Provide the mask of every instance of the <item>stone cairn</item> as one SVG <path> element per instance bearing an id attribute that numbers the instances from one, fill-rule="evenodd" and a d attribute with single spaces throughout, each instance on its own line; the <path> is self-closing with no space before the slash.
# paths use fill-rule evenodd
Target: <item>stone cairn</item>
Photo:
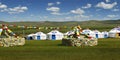
<path id="1" fill-rule="evenodd" d="M 9 38 L 0 38 L 0 46 L 6 47 L 15 46 L 23 46 L 25 43 L 25 39 L 20 37 L 15 38 L 13 37 Z"/>
<path id="2" fill-rule="evenodd" d="M 62 45 L 69 46 L 77 46 L 75 47 L 84 46 L 94 46 L 98 44 L 98 42 L 97 38 L 92 38 L 94 37 L 90 38 L 85 38 L 85 36 L 80 36 L 79 38 L 75 38 L 71 37 L 73 38 L 69 37 L 70 38 L 66 37 L 68 38 L 63 38 L 62 41 Z"/>
<path id="3" fill-rule="evenodd" d="M 5 47 L 16 46 L 20 45 L 23 46 L 25 43 L 25 39 L 21 37 L 18 36 L 9 29 L 8 28 L 6 25 L 2 25 L 2 28 L 0 32 L 0 46 Z M 5 36 L 3 38 L 1 34 L 2 32 Z"/>

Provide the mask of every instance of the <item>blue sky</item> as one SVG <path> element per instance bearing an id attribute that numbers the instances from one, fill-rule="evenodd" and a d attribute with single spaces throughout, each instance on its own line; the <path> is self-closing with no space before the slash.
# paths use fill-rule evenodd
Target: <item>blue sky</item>
<path id="1" fill-rule="evenodd" d="M 95 20 L 113 20 L 120 19 L 120 0 L 0 0 L 0 21 L 10 21 L 8 22 L 17 21 L 78 21 Z"/>

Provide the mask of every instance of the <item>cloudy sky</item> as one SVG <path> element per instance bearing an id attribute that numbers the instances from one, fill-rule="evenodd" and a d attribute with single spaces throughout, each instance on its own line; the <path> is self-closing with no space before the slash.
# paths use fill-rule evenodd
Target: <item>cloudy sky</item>
<path id="1" fill-rule="evenodd" d="M 107 20 L 111 19 L 113 20 L 120 19 L 120 0 L 0 0 L 0 21 L 11 21 L 9 22 L 14 21 L 77 21 L 94 20 Z"/>

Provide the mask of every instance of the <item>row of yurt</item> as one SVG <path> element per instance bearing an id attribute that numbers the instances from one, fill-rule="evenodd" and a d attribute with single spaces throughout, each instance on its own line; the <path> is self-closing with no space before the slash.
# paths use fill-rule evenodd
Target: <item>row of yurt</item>
<path id="1" fill-rule="evenodd" d="M 47 40 L 45 39 L 52 40 L 60 40 L 66 35 L 70 35 L 75 33 L 72 31 L 68 31 L 68 32 L 64 34 L 56 30 L 54 30 L 50 32 L 46 34 L 45 34 L 42 32 L 36 32 L 38 33 L 28 35 L 26 39 L 29 40 Z M 90 36 L 97 38 L 106 38 L 110 37 L 115 38 L 120 38 L 120 27 L 116 28 L 115 28 L 111 30 L 108 32 L 107 31 L 101 32 L 97 30 L 94 30 L 86 29 L 82 31 L 82 34 L 88 34 Z"/>
<path id="2" fill-rule="evenodd" d="M 120 38 L 120 27 L 116 27 L 118 28 L 114 28 L 109 31 L 109 37 L 114 38 Z"/>
<path id="3" fill-rule="evenodd" d="M 54 30 L 50 32 L 47 34 L 42 33 L 44 32 L 38 32 L 34 34 L 29 34 L 26 39 L 29 40 L 47 40 L 45 39 L 52 40 L 60 40 L 64 37 L 63 33 L 60 32 L 56 30 Z"/>
<path id="4" fill-rule="evenodd" d="M 83 30 L 82 34 L 88 34 L 90 36 L 97 38 L 108 38 L 109 36 L 108 32 L 104 31 L 106 32 L 101 32 L 97 30 L 93 30 L 93 31 L 89 29 L 84 29 L 86 30 Z"/>

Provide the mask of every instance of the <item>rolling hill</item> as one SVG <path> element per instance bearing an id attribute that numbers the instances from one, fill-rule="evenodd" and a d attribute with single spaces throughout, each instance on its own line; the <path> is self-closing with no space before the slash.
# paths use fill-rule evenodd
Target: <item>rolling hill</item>
<path id="1" fill-rule="evenodd" d="M 74 21 L 60 22 L 52 22 L 48 21 L 36 22 L 24 21 L 26 22 L 8 22 L 0 21 L 0 24 L 6 24 L 11 25 L 11 24 L 15 25 L 19 25 L 30 26 L 71 26 L 78 25 L 78 24 L 82 26 L 90 26 L 99 25 L 99 26 L 103 25 L 101 26 L 106 25 L 104 26 L 111 25 L 120 25 L 120 19 L 118 20 L 112 20 L 98 21 L 96 20 L 84 21 L 79 22 L 81 21 Z"/>
<path id="2" fill-rule="evenodd" d="M 109 31 L 113 28 L 119 26 L 120 26 L 120 19 L 118 20 L 110 20 L 100 21 L 96 20 L 84 21 L 78 22 L 80 21 L 74 21 L 60 22 L 52 22 L 48 21 L 36 22 L 28 22 L 30 21 L 22 22 L 7 22 L 1 21 L 0 24 L 17 25 L 15 26 L 30 26 L 45 27 L 60 27 L 63 29 L 60 29 L 58 30 L 64 33 L 70 30 L 71 30 L 71 28 L 79 24 L 83 29 L 89 28 L 93 30 L 96 29 L 100 31 Z M 25 34 L 27 34 L 34 33 L 38 31 L 43 31 L 41 32 L 47 33 L 51 31 L 51 29 L 45 30 L 47 29 L 39 29 L 41 30 L 37 29 L 25 29 Z M 11 27 L 10 29 L 16 33 L 18 34 L 22 34 L 23 32 L 23 28 L 15 28 Z M 68 27 L 66 28 L 63 27 Z"/>

